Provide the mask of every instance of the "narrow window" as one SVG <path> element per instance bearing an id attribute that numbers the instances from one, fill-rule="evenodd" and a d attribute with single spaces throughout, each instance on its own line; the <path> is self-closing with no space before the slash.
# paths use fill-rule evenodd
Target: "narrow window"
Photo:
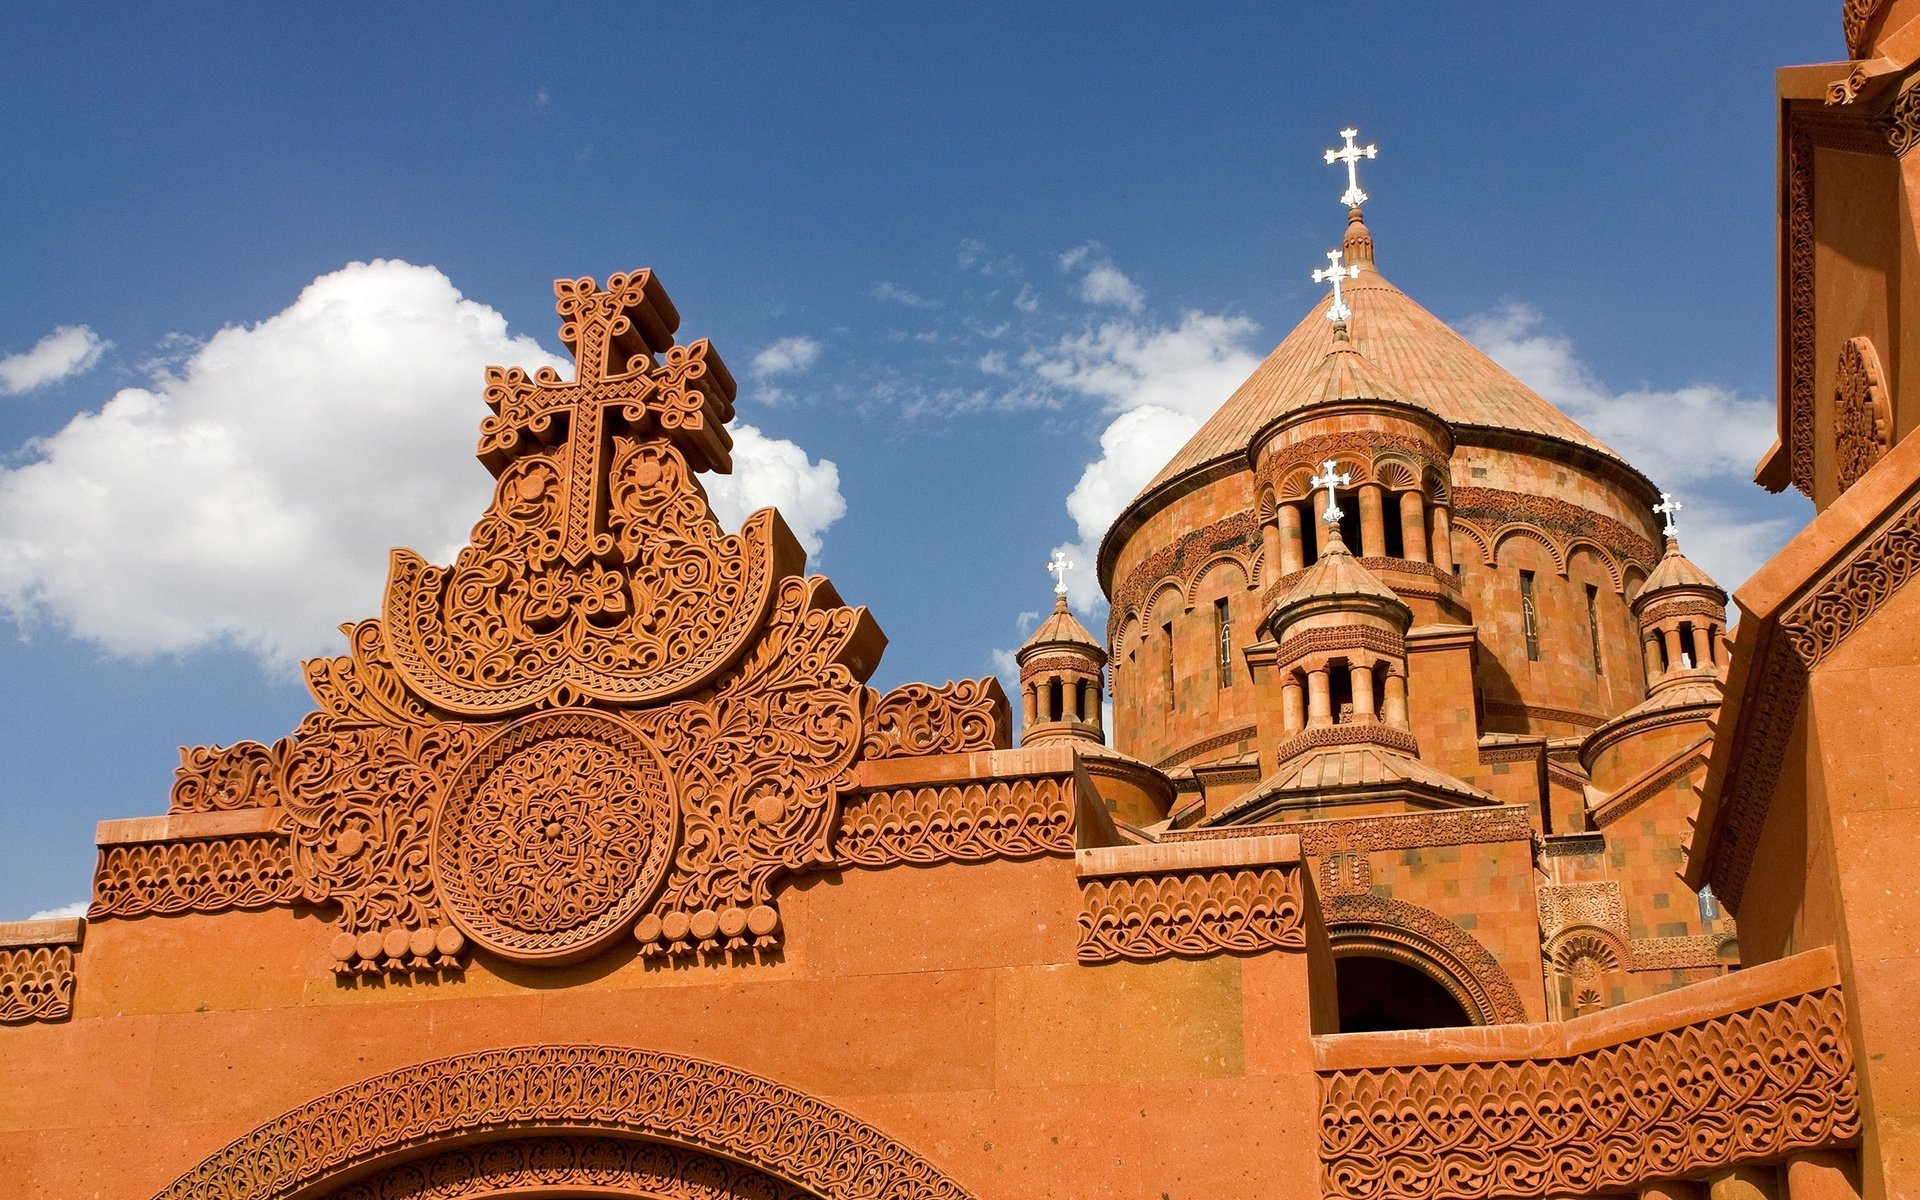
<path id="1" fill-rule="evenodd" d="M 1175 684 L 1173 630 L 1172 624 L 1169 622 L 1162 627 L 1165 649 L 1163 664 L 1163 676 L 1168 709 L 1175 708 Z"/>
<path id="2" fill-rule="evenodd" d="M 1520 574 L 1522 616 L 1528 660 L 1539 661 L 1538 627 L 1534 588 L 1534 573 L 1522 570 Z"/>
<path id="3" fill-rule="evenodd" d="M 1233 680 L 1232 657 L 1232 635 L 1227 598 L 1218 598 L 1214 604 L 1215 628 L 1215 642 L 1217 654 L 1218 686 L 1223 689 L 1232 686 Z"/>
<path id="4" fill-rule="evenodd" d="M 1586 594 L 1593 668 L 1596 675 L 1604 675 L 1604 668 L 1601 647 L 1597 606 L 1598 602 L 1598 587 L 1590 584 L 1586 588 Z"/>
<path id="5" fill-rule="evenodd" d="M 1710 885 L 1702 887 L 1698 894 L 1698 899 L 1700 918 L 1703 923 L 1710 923 L 1720 918 L 1720 908 Z"/>
<path id="6" fill-rule="evenodd" d="M 1056 722 L 1066 720 L 1062 682 L 1058 678 L 1050 680 L 1048 687 L 1048 700 L 1049 720 Z"/>

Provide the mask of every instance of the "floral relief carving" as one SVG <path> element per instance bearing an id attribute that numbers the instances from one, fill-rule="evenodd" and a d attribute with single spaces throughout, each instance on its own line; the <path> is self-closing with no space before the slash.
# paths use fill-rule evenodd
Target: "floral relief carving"
<path id="1" fill-rule="evenodd" d="M 1708 934 L 1676 937 L 1633 939 L 1631 943 L 1631 964 L 1634 971 L 1703 969 L 1727 966 L 1729 960 L 1721 956 L 1724 948 L 1737 944 L 1737 935 L 1732 929 Z"/>
<path id="2" fill-rule="evenodd" d="M 831 1199 L 874 1196 L 903 1200 L 965 1200 L 965 1190 L 907 1147 L 843 1111 L 780 1084 L 711 1062 L 622 1047 L 547 1045 L 492 1050 L 424 1063 L 359 1082 L 302 1105 L 234 1140 L 159 1193 L 157 1200 L 279 1200 L 312 1193 L 330 1178 L 482 1129 L 508 1139 L 517 1131 L 583 1128 L 640 1138 L 663 1154 L 706 1152 L 805 1194 Z M 542 1139 L 549 1147 L 521 1156 L 509 1149 L 491 1165 L 505 1171 L 572 1170 L 565 1185 L 582 1185 L 581 1169 L 604 1158 L 575 1156 L 573 1149 Z M 457 1144 L 437 1156 L 449 1169 L 422 1184 L 459 1180 L 467 1163 L 474 1163 L 486 1181 L 488 1142 L 463 1147 L 481 1158 L 460 1158 Z M 642 1170 L 684 1160 L 647 1158 L 638 1150 L 618 1161 Z M 402 1190 L 373 1195 L 436 1197 L 470 1193 Z M 404 1188 L 417 1178 L 393 1167 L 381 1176 Z"/>
<path id="3" fill-rule="evenodd" d="M 1854 485 L 1892 445 L 1893 419 L 1890 394 L 1876 352 L 1869 337 L 1853 337 L 1843 345 L 1835 379 L 1834 411 L 1837 485 L 1842 492 Z"/>
<path id="4" fill-rule="evenodd" d="M 1526 1020 L 1525 1008 L 1512 981 L 1498 960 L 1471 934 L 1443 916 L 1421 906 L 1378 894 L 1329 896 L 1322 905 L 1328 933 L 1335 946 L 1364 944 L 1372 951 L 1403 961 L 1429 973 L 1440 972 L 1436 980 L 1451 993 L 1471 1016 L 1481 1023 L 1510 1023 Z"/>
<path id="5" fill-rule="evenodd" d="M 1814 593 L 1791 608 L 1779 623 L 1805 668 L 1811 669 L 1835 649 L 1844 638 L 1865 621 L 1920 570 L 1920 501 L 1910 499 L 1905 507 L 1824 580 Z"/>
<path id="6" fill-rule="evenodd" d="M 1782 341 L 1786 351 L 1786 427 L 1790 482 L 1805 495 L 1812 496 L 1814 473 L 1814 336 L 1814 142 L 1806 130 L 1795 127 L 1786 137 L 1786 243 Z"/>
<path id="7" fill-rule="evenodd" d="M 1232 552 L 1250 554 L 1260 549 L 1260 528 L 1256 513 L 1244 510 L 1182 535 L 1175 543 L 1161 548 L 1137 565 L 1115 591 L 1110 609 L 1108 636 L 1112 661 L 1121 662 L 1126 648 L 1117 644 L 1116 636 L 1127 614 L 1135 611 L 1143 599 L 1168 579 L 1185 580 L 1187 573 L 1221 553 Z"/>
<path id="8" fill-rule="evenodd" d="M 1456 487 L 1452 512 L 1455 524 L 1468 523 L 1477 526 L 1476 534 L 1483 545 L 1493 545 L 1495 533 L 1504 525 L 1519 521 L 1556 536 L 1556 552 L 1564 562 L 1569 538 L 1587 538 L 1611 552 L 1621 564 L 1633 564 L 1650 571 L 1660 557 L 1657 547 L 1647 537 L 1612 518 L 1555 497 L 1484 487 Z"/>
<path id="9" fill-rule="evenodd" d="M 1694 1177 L 1728 1165 L 1775 1160 L 1793 1151 L 1849 1142 L 1859 1135 L 1858 1095 L 1840 991 L 1830 987 L 1562 1058 L 1344 1070 L 1320 1074 L 1322 1193 L 1334 1199 L 1457 1200 L 1486 1197 L 1537 1198 L 1630 1191 L 1640 1183 Z"/>
<path id="10" fill-rule="evenodd" d="M 754 1169 L 720 1157 L 644 1141 L 606 1137 L 554 1136 L 496 1141 L 452 1148 L 423 1159 L 409 1160 L 332 1194 L 332 1200 L 455 1200 L 532 1192 L 608 1191 L 671 1200 L 813 1200 L 812 1195 Z"/>
<path id="11" fill-rule="evenodd" d="M 925 865 L 1070 854 L 1074 849 L 1074 800 L 1071 777 L 1038 777 L 1008 780 L 993 780 L 915 788 L 880 789 L 854 795 L 846 802 L 833 842 L 833 858 L 844 865 L 877 867 L 906 863 Z"/>
<path id="12" fill-rule="evenodd" d="M 1172 956 L 1205 956 L 1224 952 L 1251 953 L 1274 949 L 1299 950 L 1306 946 L 1305 909 L 1298 865 L 1199 870 L 1083 879 L 1078 960 L 1088 964 L 1120 960 L 1149 961 Z"/>
<path id="13" fill-rule="evenodd" d="M 1267 827 L 1268 832 L 1280 828 L 1299 837 L 1302 854 L 1315 857 L 1348 850 L 1363 852 L 1531 840 L 1532 831 L 1525 806 L 1505 806 L 1386 815 L 1367 817 L 1289 822 L 1282 827 Z M 1212 840 L 1247 836 L 1252 828 L 1241 826 L 1166 832 L 1162 841 Z"/>
<path id="14" fill-rule="evenodd" d="M 1286 446 L 1268 448 L 1259 469 L 1260 481 L 1274 488 L 1283 500 L 1299 499 L 1306 493 L 1287 488 L 1289 475 L 1304 470 L 1309 473 L 1317 471 L 1324 460 L 1333 459 L 1352 476 L 1354 486 L 1377 481 L 1386 484 L 1388 479 L 1376 480 L 1375 470 L 1383 455 L 1397 454 L 1413 459 L 1444 476 L 1448 462 L 1433 443 L 1417 437 L 1383 431 L 1357 430 L 1317 435 Z M 1386 475 L 1395 483 L 1408 472 L 1403 463 L 1381 464 Z"/>
<path id="15" fill-rule="evenodd" d="M 1010 705 L 996 678 L 951 682 L 939 688 L 923 683 L 908 683 L 870 701 L 870 720 L 862 751 L 865 758 L 956 753 L 1009 748 L 1012 742 Z"/>
<path id="16" fill-rule="evenodd" d="M 1616 881 L 1570 884 L 1542 884 L 1535 895 L 1542 938 L 1548 941 L 1571 926 L 1584 925 L 1600 928 L 1624 939 L 1627 921 L 1621 887 Z"/>
<path id="17" fill-rule="evenodd" d="M 63 1020 L 70 1015 L 75 982 L 73 947 L 69 945 L 0 947 L 0 1024 Z"/>
<path id="18" fill-rule="evenodd" d="M 1843 32 L 1850 57 L 1857 59 L 1866 58 L 1869 48 L 1865 36 L 1868 24 L 1881 8 L 1885 7 L 1887 0 L 1843 0 L 1842 11 Z"/>
<path id="19" fill-rule="evenodd" d="M 299 895 L 287 839 L 271 833 L 201 840 L 123 844 L 102 847 L 96 870 L 88 919 L 273 907 L 290 903 Z"/>

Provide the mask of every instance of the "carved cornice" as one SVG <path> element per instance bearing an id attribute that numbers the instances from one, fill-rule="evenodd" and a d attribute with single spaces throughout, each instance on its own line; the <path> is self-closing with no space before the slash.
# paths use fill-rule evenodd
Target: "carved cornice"
<path id="1" fill-rule="evenodd" d="M 1277 668 L 1283 669 L 1309 655 L 1329 651 L 1356 649 L 1369 650 L 1381 655 L 1404 660 L 1406 653 L 1405 638 L 1388 631 L 1361 625 L 1348 625 L 1312 630 L 1290 636 L 1276 647 L 1273 662 Z"/>
<path id="2" fill-rule="evenodd" d="M 1604 724 L 1605 718 L 1599 715 L 1572 710 L 1502 701 L 1486 701 L 1482 707 L 1485 714 L 1491 716 L 1520 717 L 1530 722 L 1541 721 L 1565 723 L 1594 729 Z"/>
<path id="3" fill-rule="evenodd" d="M 0 1024 L 64 1020 L 70 1015 L 75 983 L 74 946 L 66 944 L 0 947 Z"/>
<path id="4" fill-rule="evenodd" d="M 1348 723 L 1306 728 L 1282 742 L 1276 750 L 1275 761 L 1282 763 L 1311 750 L 1344 745 L 1376 745 L 1417 757 L 1419 752 L 1416 738 L 1409 730 L 1393 727 L 1377 721 Z"/>
<path id="5" fill-rule="evenodd" d="M 1350 850 L 1364 852 L 1520 841 L 1530 841 L 1532 831 L 1525 805 L 1504 806 L 1292 822 L 1276 825 L 1235 826 L 1169 831 L 1162 836 L 1163 843 L 1217 840 L 1286 833 L 1298 836 L 1302 853 L 1312 858 Z"/>
<path id="6" fill-rule="evenodd" d="M 1223 854 L 1211 865 L 1187 867 L 1167 866 L 1155 859 L 1150 869 L 1133 873 L 1118 869 L 1091 873 L 1083 863 L 1079 961 L 1089 964 L 1121 960 L 1150 961 L 1173 956 L 1201 957 L 1221 953 L 1256 953 L 1269 950 L 1305 950 L 1306 924 L 1301 868 L 1297 860 L 1283 863 L 1231 862 Z"/>
<path id="7" fill-rule="evenodd" d="M 228 1144 L 160 1193 L 157 1200 L 279 1200 L 312 1193 L 343 1173 L 486 1132 L 496 1137 L 568 1126 L 586 1126 L 723 1157 L 826 1200 L 881 1195 L 909 1200 L 964 1200 L 965 1190 L 912 1150 L 845 1112 L 774 1082 L 710 1062 L 621 1047 L 558 1045 L 497 1049 L 424 1063 L 353 1084 L 296 1108 Z"/>
<path id="8" fill-rule="evenodd" d="M 1407 963 L 1435 978 L 1457 1000 L 1472 1019 L 1481 1024 L 1513 1023 L 1526 1020 L 1525 1008 L 1510 976 L 1487 948 L 1463 928 L 1432 910 L 1401 900 L 1370 894 L 1329 897 L 1322 902 L 1328 935 L 1337 955 L 1344 948 L 1364 948 Z"/>
<path id="9" fill-rule="evenodd" d="M 918 865 L 1028 858 L 1073 853 L 1075 806 L 1071 776 L 987 780 L 873 790 L 852 795 L 844 806 L 833 837 L 832 854 L 835 862 L 851 866 L 882 867 L 908 863 Z"/>
<path id="10" fill-rule="evenodd" d="M 1170 545 L 1160 548 L 1132 569 L 1112 595 L 1108 633 L 1110 657 L 1118 664 L 1126 650 L 1116 642 L 1122 621 L 1129 615 L 1137 615 L 1142 600 L 1169 579 L 1186 583 L 1188 572 L 1222 553 L 1238 553 L 1250 557 L 1260 549 L 1260 530 L 1257 515 L 1245 510 L 1186 533 Z"/>
<path id="11" fill-rule="evenodd" d="M 1482 540 L 1491 547 L 1491 539 L 1506 524 L 1521 523 L 1560 537 L 1555 548 L 1560 560 L 1556 565 L 1563 570 L 1569 541 L 1574 538 L 1590 539 L 1613 554 L 1621 564 L 1631 563 L 1650 571 L 1659 558 L 1659 550 L 1651 540 L 1613 518 L 1554 497 L 1472 485 L 1454 489 L 1452 512 L 1456 525 L 1463 520 L 1475 525 Z"/>
<path id="12" fill-rule="evenodd" d="M 633 1139 L 566 1135 L 553 1135 L 453 1147 L 422 1159 L 410 1160 L 330 1194 L 330 1200 L 459 1200 L 515 1194 L 612 1194 L 654 1197 L 658 1200 L 735 1200 L 749 1196 L 765 1200 L 811 1200 L 812 1194 L 723 1157 Z"/>
<path id="13" fill-rule="evenodd" d="M 1258 729 L 1250 726 L 1218 735 L 1190 745 L 1172 753 L 1152 765 L 1163 772 L 1220 749 L 1254 739 L 1257 735 Z"/>
<path id="14" fill-rule="evenodd" d="M 144 842 L 102 846 L 96 867 L 89 919 L 215 912 L 293 904 L 299 895 L 288 838 L 269 832 L 200 840 Z"/>
<path id="15" fill-rule="evenodd" d="M 1848 1143 L 1859 1136 L 1858 1092 L 1839 988 L 1827 988 L 1559 1058 L 1331 1071 L 1320 1073 L 1322 1193 L 1331 1200 L 1463 1200 L 1468 1197 L 1539 1198 L 1629 1191 L 1643 1183 L 1699 1176 L 1729 1165 L 1777 1160 L 1794 1151 Z"/>

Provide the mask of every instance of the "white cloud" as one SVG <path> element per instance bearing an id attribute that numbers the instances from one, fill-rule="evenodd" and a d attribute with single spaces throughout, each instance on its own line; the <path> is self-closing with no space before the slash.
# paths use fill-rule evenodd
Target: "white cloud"
<path id="1" fill-rule="evenodd" d="M 1525 303 L 1512 303 L 1462 321 L 1460 331 L 1489 355 L 1663 487 L 1690 484 L 1717 477 L 1747 477 L 1774 441 L 1776 424 L 1774 402 L 1706 383 L 1667 390 L 1638 389 L 1616 392 L 1606 387 L 1574 350 L 1569 339 L 1542 331 L 1543 316 Z M 1676 430 L 1712 430 L 1712 437 L 1676 437 Z"/>
<path id="2" fill-rule="evenodd" d="M 898 304 L 913 308 L 928 309 L 938 306 L 938 301 L 920 295 L 889 281 L 880 281 L 873 284 L 868 294 L 875 299 L 885 302 Z"/>
<path id="3" fill-rule="evenodd" d="M 1012 300 L 1013 305 L 1022 312 L 1030 314 L 1038 310 L 1040 302 L 1038 295 L 1030 284 L 1023 284 L 1020 290 Z"/>
<path id="4" fill-rule="evenodd" d="M 18 394 L 83 373 L 93 368 L 110 345 L 87 326 L 58 326 L 28 350 L 0 359 L 0 394 Z"/>
<path id="5" fill-rule="evenodd" d="M 961 241 L 956 252 L 956 263 L 962 271 L 977 271 L 980 275 L 990 278 L 1021 274 L 1021 266 L 1018 259 L 1010 255 L 995 255 L 987 243 L 978 239 L 969 238 Z"/>
<path id="6" fill-rule="evenodd" d="M 817 360 L 821 349 L 820 342 L 806 336 L 792 336 L 779 339 L 755 355 L 750 364 L 751 373 L 760 380 L 779 374 L 806 371 Z"/>
<path id="7" fill-rule="evenodd" d="M 32 921 L 80 917 L 85 917 L 90 903 L 84 899 L 54 908 L 34 912 L 25 919 Z"/>
<path id="8" fill-rule="evenodd" d="M 810 461 L 803 449 L 791 441 L 767 437 L 753 425 L 736 423 L 732 426 L 734 470 L 730 476 L 704 475 L 702 481 L 718 520 L 729 530 L 737 529 L 748 514 L 762 507 L 775 506 L 810 555 L 820 553 L 823 532 L 845 513 L 845 502 L 840 492 L 837 465 L 829 460 Z"/>
<path id="9" fill-rule="evenodd" d="M 53 435 L 24 446 L 24 464 L 0 470 L 0 610 L 24 626 L 46 620 L 113 654 L 135 657 L 226 644 L 248 651 L 274 670 L 341 647 L 335 625 L 376 612 L 390 545 L 410 546 L 435 561 L 447 562 L 488 500 L 492 480 L 473 456 L 484 365 L 572 368 L 527 336 L 510 334 L 500 312 L 465 298 L 433 267 L 381 261 L 354 264 L 314 280 L 287 309 L 255 325 L 223 329 L 148 388 L 127 388 Z M 740 478 L 712 484 L 717 506 L 791 500 L 788 519 L 811 546 L 842 505 L 832 463 L 810 464 L 799 448 L 738 426 Z"/>
<path id="10" fill-rule="evenodd" d="M 1079 287 L 1080 297 L 1088 303 L 1123 308 L 1135 314 L 1143 310 L 1145 299 L 1145 291 L 1114 265 L 1103 247 L 1094 242 L 1088 242 L 1061 255 L 1059 261 L 1063 271 L 1082 271 Z"/>

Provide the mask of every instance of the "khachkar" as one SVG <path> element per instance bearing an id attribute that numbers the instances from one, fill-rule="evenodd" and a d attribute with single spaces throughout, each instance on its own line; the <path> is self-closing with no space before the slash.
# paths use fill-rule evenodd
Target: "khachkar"
<path id="1" fill-rule="evenodd" d="M 95 918 L 299 903 L 336 917 L 335 964 L 340 973 L 458 969 L 475 944 L 512 963 L 561 963 L 587 957 L 632 932 L 648 954 L 766 949 L 778 941 L 777 882 L 795 872 L 892 856 L 887 846 L 914 823 L 871 812 L 894 801 L 858 790 L 863 761 L 1007 748 L 1010 735 L 1007 701 L 992 680 L 902 687 L 884 698 L 865 686 L 886 640 L 864 609 L 846 606 L 825 578 L 803 576 L 804 553 L 775 510 L 755 512 L 737 535 L 720 530 L 694 472 L 729 470 L 735 382 L 708 342 L 674 343 L 678 316 L 655 277 L 646 271 L 556 283 L 563 341 L 576 357 L 576 375 L 489 368 L 478 455 L 496 477 L 492 502 L 450 567 L 394 550 L 381 616 L 346 627 L 351 653 L 305 666 L 316 710 L 281 742 L 185 750 L 172 794 L 174 814 L 257 811 L 249 835 L 104 849 L 96 883 Z M 992 855 L 977 839 L 1002 831 L 1009 855 L 1052 849 L 1071 823 L 1059 780 L 1007 799 L 953 855 Z"/>

